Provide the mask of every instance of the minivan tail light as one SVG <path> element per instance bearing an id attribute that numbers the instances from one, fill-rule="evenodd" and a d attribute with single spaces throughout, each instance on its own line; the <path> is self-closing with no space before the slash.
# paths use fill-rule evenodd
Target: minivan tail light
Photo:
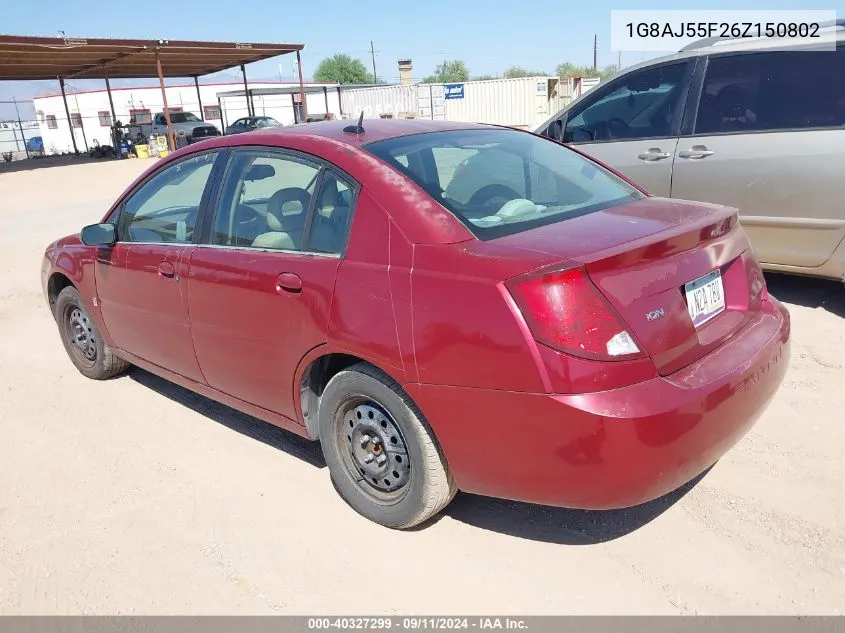
<path id="1" fill-rule="evenodd" d="M 633 337 L 582 268 L 568 269 L 536 273 L 510 280 L 506 285 L 520 308 L 536 340 L 566 353 L 594 360 L 626 360 L 645 357 Z"/>

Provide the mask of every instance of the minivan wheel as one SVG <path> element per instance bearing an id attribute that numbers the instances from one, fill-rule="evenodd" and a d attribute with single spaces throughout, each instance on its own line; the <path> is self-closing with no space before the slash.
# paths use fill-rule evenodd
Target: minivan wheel
<path id="1" fill-rule="evenodd" d="M 97 328 L 86 309 L 79 293 L 72 285 L 61 290 L 56 300 L 55 313 L 62 341 L 68 355 L 76 368 L 86 377 L 99 380 L 110 378 L 122 372 L 129 366 L 127 362 L 115 356 L 104 342 Z"/>
<path id="2" fill-rule="evenodd" d="M 358 363 L 336 374 L 329 382 L 322 395 L 319 406 L 319 426 L 322 449 L 336 488 L 347 503 L 360 514 L 387 527 L 403 529 L 422 523 L 442 510 L 454 496 L 456 488 L 445 460 L 424 417 L 415 404 L 396 382 L 383 372 L 366 363 Z"/>

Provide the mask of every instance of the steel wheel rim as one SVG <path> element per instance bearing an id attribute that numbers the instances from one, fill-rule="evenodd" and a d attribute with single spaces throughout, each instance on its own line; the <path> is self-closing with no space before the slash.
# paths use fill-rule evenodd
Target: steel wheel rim
<path id="1" fill-rule="evenodd" d="M 347 399 L 338 409 L 335 416 L 336 442 L 344 466 L 348 475 L 361 491 L 377 502 L 386 505 L 396 503 L 404 497 L 410 487 L 411 465 L 406 442 L 400 429 L 388 411 L 377 402 L 365 396 L 355 396 Z"/>
<path id="2" fill-rule="evenodd" d="M 66 330 L 71 344 L 71 348 L 78 358 L 83 362 L 90 365 L 96 364 L 97 356 L 97 345 L 94 330 L 94 326 L 86 312 L 80 306 L 72 305 L 68 307 L 66 323 Z"/>

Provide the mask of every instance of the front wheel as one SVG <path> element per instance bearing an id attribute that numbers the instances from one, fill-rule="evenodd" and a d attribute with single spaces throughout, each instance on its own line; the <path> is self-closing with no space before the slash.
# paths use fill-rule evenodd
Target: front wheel
<path id="1" fill-rule="evenodd" d="M 319 406 L 320 441 L 333 481 L 344 500 L 359 513 L 373 521 L 391 528 L 409 528 L 425 521 L 443 509 L 455 495 L 456 488 L 445 460 L 424 417 L 415 404 L 399 385 L 383 372 L 366 363 L 359 363 L 333 376 L 324 390 Z"/>
<path id="2" fill-rule="evenodd" d="M 130 364 L 114 355 L 105 343 L 85 307 L 79 292 L 72 286 L 68 286 L 59 293 L 56 301 L 55 314 L 62 341 L 68 355 L 75 366 L 82 374 L 91 379 L 101 380 L 113 377 L 124 371 Z"/>

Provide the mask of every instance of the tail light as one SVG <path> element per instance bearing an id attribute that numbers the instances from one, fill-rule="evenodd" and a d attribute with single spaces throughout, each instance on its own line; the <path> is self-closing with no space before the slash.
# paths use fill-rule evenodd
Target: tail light
<path id="1" fill-rule="evenodd" d="M 599 360 L 627 360 L 644 357 L 633 337 L 581 267 L 566 270 L 548 271 L 514 279 L 506 284 L 522 312 L 536 340 L 561 351 L 585 358 Z"/>
<path id="2" fill-rule="evenodd" d="M 749 265 L 749 295 L 752 302 L 759 297 L 759 301 L 766 301 L 768 298 L 767 286 L 763 272 L 756 260 L 752 260 Z"/>

